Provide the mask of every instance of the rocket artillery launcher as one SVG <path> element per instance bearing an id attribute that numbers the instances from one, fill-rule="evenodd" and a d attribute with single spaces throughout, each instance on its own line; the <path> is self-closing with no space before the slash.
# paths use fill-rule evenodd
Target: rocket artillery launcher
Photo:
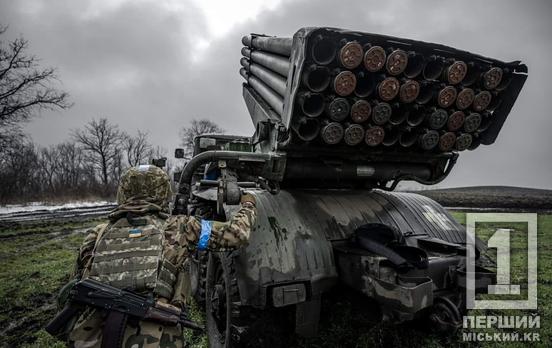
<path id="1" fill-rule="evenodd" d="M 180 175 L 174 211 L 224 221 L 236 210 L 241 190 L 248 189 L 256 196 L 258 215 L 248 246 L 230 253 L 195 254 L 190 269 L 193 293 L 200 302 L 204 302 L 211 347 L 251 346 L 285 344 L 282 335 L 271 341 L 260 336 L 287 321 L 270 322 L 269 313 L 278 310 L 295 312 L 294 331 L 301 336 L 316 335 L 322 297 L 340 284 L 375 300 L 384 318 L 391 321 L 426 320 L 435 331 L 450 332 L 457 328 L 466 309 L 466 278 L 475 277 L 475 291 L 485 291 L 496 275 L 484 268 L 487 259 L 485 245 L 477 239 L 475 271 L 467 271 L 466 230 L 443 207 L 431 199 L 412 193 L 391 192 L 402 179 L 435 185 L 450 173 L 460 152 L 494 143 L 527 77 L 527 67 L 518 61 L 508 63 L 441 45 L 387 36 L 327 28 L 304 28 L 296 32 L 292 39 L 253 34 L 244 37 L 240 73 L 244 79 L 243 96 L 256 131 L 252 138 L 223 135 L 202 135 L 195 139 L 194 155 Z"/>
<path id="2" fill-rule="evenodd" d="M 253 140 L 260 152 L 286 154 L 286 168 L 301 166 L 306 161 L 315 161 L 321 166 L 328 162 L 357 167 L 357 173 L 345 178 L 336 170 L 334 186 L 368 183 L 372 187 L 393 189 L 400 180 L 412 180 L 425 184 L 435 184 L 442 181 L 450 172 L 460 151 L 494 143 L 527 77 L 527 67 L 518 61 L 508 63 L 441 45 L 381 35 L 363 33 L 331 28 L 302 28 L 291 39 L 254 34 L 243 37 L 242 64 L 249 76 L 243 86 L 243 95 L 249 112 L 256 129 Z M 383 127 L 388 139 L 375 146 L 364 141 L 351 143 L 348 137 L 334 137 L 328 142 L 328 123 L 336 131 L 340 128 L 334 122 L 341 123 L 344 129 L 350 123 L 357 123 L 367 130 L 373 126 Z M 283 174 L 283 185 L 292 186 L 298 182 L 301 187 L 308 181 L 314 187 L 321 184 L 314 171 L 298 171 L 293 169 Z M 438 141 L 427 141 L 429 129 L 443 135 L 448 130 L 447 140 L 461 138 L 461 142 L 453 146 L 438 146 Z M 400 146 L 406 142 L 394 141 L 407 125 L 409 135 L 415 134 L 418 139 L 413 146 Z M 390 163 L 397 170 L 379 178 L 372 177 L 368 174 Z M 466 117 L 467 125 L 459 124 L 459 110 L 467 116 L 485 114 L 487 119 L 483 128 L 474 116 Z M 359 116 L 354 107 L 360 101 L 366 103 L 364 118 Z M 447 129 L 448 119 L 436 118 L 436 114 L 451 117 L 450 123 L 455 127 Z M 466 146 L 466 139 L 471 139 L 476 146 Z M 318 121 L 305 121 L 310 118 Z"/>

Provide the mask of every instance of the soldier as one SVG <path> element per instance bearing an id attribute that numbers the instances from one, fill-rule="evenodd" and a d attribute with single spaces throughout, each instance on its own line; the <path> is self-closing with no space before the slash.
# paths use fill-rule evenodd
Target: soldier
<path id="1" fill-rule="evenodd" d="M 168 205 L 171 195 L 170 183 L 167 174 L 159 168 L 149 164 L 128 169 L 121 179 L 117 195 L 118 206 L 109 216 L 109 223 L 97 226 L 86 238 L 81 248 L 77 262 L 77 279 L 90 278 L 120 288 L 129 289 L 144 295 L 151 294 L 160 302 L 184 308 L 186 285 L 184 266 L 190 250 L 196 247 L 201 250 L 215 250 L 223 248 L 236 248 L 247 242 L 256 217 L 255 198 L 250 194 L 242 195 L 241 208 L 228 222 L 207 221 L 188 216 L 168 216 Z M 183 333 L 181 326 L 163 326 L 153 322 L 133 320 L 129 318 L 127 323 L 113 322 L 107 312 L 89 307 L 77 321 L 69 335 L 70 347 L 109 347 L 117 344 L 122 336 L 123 347 L 184 347 Z"/>

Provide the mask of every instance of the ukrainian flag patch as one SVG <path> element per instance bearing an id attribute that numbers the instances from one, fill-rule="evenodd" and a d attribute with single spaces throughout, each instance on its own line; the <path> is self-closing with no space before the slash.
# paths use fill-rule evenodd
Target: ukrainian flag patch
<path id="1" fill-rule="evenodd" d="M 140 229 L 132 229 L 130 230 L 129 231 L 129 238 L 137 238 L 142 236 L 142 230 Z"/>

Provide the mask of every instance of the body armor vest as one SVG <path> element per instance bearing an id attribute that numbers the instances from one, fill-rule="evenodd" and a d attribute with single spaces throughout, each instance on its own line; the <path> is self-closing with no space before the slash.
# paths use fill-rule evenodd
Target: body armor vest
<path id="1" fill-rule="evenodd" d="M 121 218 L 114 223 L 108 225 L 104 231 L 100 234 L 95 246 L 94 256 L 90 267 L 89 278 L 123 289 L 133 290 L 140 293 L 145 292 L 150 292 L 170 300 L 173 294 L 174 285 L 176 280 L 177 268 L 163 256 L 164 234 L 162 228 L 164 220 L 151 216 L 141 216 L 133 219 Z"/>

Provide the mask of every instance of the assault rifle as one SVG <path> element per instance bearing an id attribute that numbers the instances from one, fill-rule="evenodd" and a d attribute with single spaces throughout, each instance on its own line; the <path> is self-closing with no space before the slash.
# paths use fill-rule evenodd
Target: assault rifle
<path id="1" fill-rule="evenodd" d="M 180 309 L 174 306 L 157 302 L 153 297 L 145 297 L 128 290 L 124 290 L 90 279 L 85 279 L 76 283 L 70 291 L 68 305 L 44 328 L 49 334 L 56 335 L 62 331 L 70 320 L 77 316 L 87 306 L 93 307 L 106 310 L 110 313 L 116 314 L 121 317 L 126 321 L 126 316 L 134 317 L 140 320 L 153 321 L 166 325 L 175 325 L 180 324 L 184 327 L 196 330 L 204 330 L 203 326 L 197 324 L 189 319 L 186 311 Z"/>

